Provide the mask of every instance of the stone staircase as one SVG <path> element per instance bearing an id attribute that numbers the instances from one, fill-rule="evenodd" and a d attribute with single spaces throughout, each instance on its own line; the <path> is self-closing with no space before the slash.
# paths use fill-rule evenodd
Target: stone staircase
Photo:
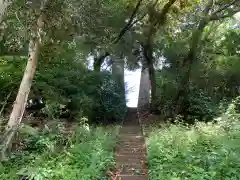
<path id="1" fill-rule="evenodd" d="M 137 115 L 137 109 L 129 108 L 128 112 L 127 117 L 123 123 L 123 127 L 120 129 L 120 133 L 119 138 L 116 154 L 116 165 L 119 172 L 117 175 L 116 180 L 148 180 L 148 175 L 147 177 L 148 172 L 147 165 L 147 153 L 144 139 Z"/>

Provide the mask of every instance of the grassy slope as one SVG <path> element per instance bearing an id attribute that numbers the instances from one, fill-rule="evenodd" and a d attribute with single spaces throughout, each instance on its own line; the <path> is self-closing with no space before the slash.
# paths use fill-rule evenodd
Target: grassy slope
<path id="1" fill-rule="evenodd" d="M 169 127 L 161 129 L 152 129 L 147 139 L 149 160 L 150 176 L 150 180 L 180 180 L 184 179 L 195 180 L 240 180 L 240 132 L 239 123 L 230 125 L 232 124 L 213 125 L 199 124 L 195 127 L 188 128 L 180 125 L 173 125 Z"/>
<path id="2" fill-rule="evenodd" d="M 90 133 L 82 128 L 77 128 L 71 136 L 70 138 L 63 135 L 59 136 L 46 135 L 37 137 L 37 141 L 33 140 L 33 137 L 30 137 L 28 146 L 34 149 L 21 152 L 20 155 L 15 154 L 11 160 L 5 163 L 0 164 L 0 180 L 14 180 L 18 177 L 17 173 L 20 169 L 23 174 L 29 174 L 34 176 L 35 180 L 46 179 L 45 176 L 50 180 L 93 180 L 102 178 L 106 170 L 112 163 L 114 161 L 113 156 L 113 148 L 115 144 L 117 135 L 118 127 L 103 128 L 99 127 L 91 129 L 91 133 Z M 67 142 L 67 145 L 57 152 L 52 150 L 57 141 Z M 31 147 L 36 146 L 38 147 Z"/>

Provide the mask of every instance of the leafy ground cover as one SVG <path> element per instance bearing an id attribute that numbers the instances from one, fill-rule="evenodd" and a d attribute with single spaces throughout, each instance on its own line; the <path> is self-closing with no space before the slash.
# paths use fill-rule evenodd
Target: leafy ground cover
<path id="1" fill-rule="evenodd" d="M 113 148 L 115 144 L 118 131 L 118 127 L 112 127 L 102 128 L 104 127 L 90 128 L 89 132 L 87 127 L 80 126 L 76 126 L 73 131 L 66 134 L 62 133 L 58 129 L 58 133 L 54 132 L 43 132 L 36 134 L 27 135 L 28 137 L 24 137 L 24 146 L 20 152 L 16 152 L 12 154 L 11 159 L 0 164 L 0 180 L 13 180 L 25 177 L 36 180 L 54 179 L 63 180 L 82 180 L 105 179 L 104 175 L 108 167 L 112 166 L 114 159 L 113 153 L 114 149 Z"/>
<path id="2" fill-rule="evenodd" d="M 239 117 L 235 117 L 225 116 L 220 119 L 221 123 L 211 124 L 199 123 L 193 127 L 187 127 L 181 124 L 171 125 L 165 128 L 153 128 L 148 135 L 147 143 L 148 145 L 149 165 L 150 179 L 155 180 L 164 180 L 168 179 L 175 180 L 189 179 L 194 180 L 218 180 L 222 179 L 227 180 L 235 180 L 240 179 L 240 132 Z"/>

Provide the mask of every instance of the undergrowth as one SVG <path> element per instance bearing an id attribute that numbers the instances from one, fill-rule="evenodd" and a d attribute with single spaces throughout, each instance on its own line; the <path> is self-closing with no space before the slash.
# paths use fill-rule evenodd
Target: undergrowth
<path id="1" fill-rule="evenodd" d="M 14 152 L 9 160 L 0 164 L 0 180 L 14 180 L 26 177 L 30 180 L 46 180 L 44 179 L 53 180 L 94 180 L 106 178 L 104 175 L 106 171 L 114 162 L 113 155 L 113 148 L 115 144 L 117 135 L 118 127 L 110 127 L 106 128 L 100 127 L 87 129 L 81 126 L 77 126 L 70 132 L 68 134 L 48 132 L 42 132 L 39 134 L 25 136 L 24 148 L 19 152 Z"/>
<path id="2" fill-rule="evenodd" d="M 149 133 L 147 142 L 148 146 L 149 163 L 150 175 L 150 179 L 155 180 L 164 180 L 168 179 L 175 180 L 218 180 L 222 179 L 227 180 L 236 180 L 240 179 L 240 129 L 239 116 L 226 114 L 219 118 L 217 123 L 198 123 L 194 126 L 189 127 L 182 124 L 172 125 L 168 127 L 160 129 L 154 129 Z"/>

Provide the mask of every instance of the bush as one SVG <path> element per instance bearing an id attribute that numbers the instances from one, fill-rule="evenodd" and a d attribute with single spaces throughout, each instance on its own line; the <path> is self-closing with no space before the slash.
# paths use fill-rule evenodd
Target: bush
<path id="1" fill-rule="evenodd" d="M 100 74 L 96 74 L 100 79 L 98 87 L 97 85 L 93 95 L 93 99 L 94 101 L 93 106 L 93 110 L 91 113 L 93 114 L 94 118 L 93 118 L 95 122 L 112 122 L 121 121 L 124 119 L 127 108 L 126 107 L 126 103 L 125 99 L 124 90 L 110 74 L 106 73 L 102 73 Z"/>
<path id="2" fill-rule="evenodd" d="M 194 88 L 192 88 L 188 96 L 188 98 L 186 102 L 185 103 L 187 106 L 187 110 L 186 114 L 188 115 L 187 119 L 190 120 L 207 121 L 211 120 L 217 115 L 217 111 L 218 105 L 217 106 L 210 97 L 200 89 Z"/>
<path id="3" fill-rule="evenodd" d="M 72 59 L 64 59 L 64 57 L 53 58 L 50 62 L 42 57 L 40 57 L 40 64 L 34 80 L 30 94 L 30 97 L 34 97 L 40 90 L 47 104 L 40 115 L 47 115 L 50 119 L 63 117 L 69 119 L 80 119 L 77 117 L 86 116 L 92 122 L 112 121 L 113 122 L 123 119 L 126 110 L 126 106 L 124 92 L 112 75 L 110 73 L 102 72 L 100 73 L 88 71 L 83 62 Z M 8 101 L 8 105 L 11 105 L 15 99 L 19 84 L 21 80 L 24 68 L 26 62 L 26 58 L 21 58 L 15 59 L 11 57 L 0 58 L 0 64 L 1 68 L 0 73 L 0 85 L 1 89 L 0 96 L 0 104 L 5 101 L 8 94 L 12 90 L 11 96 Z M 50 69 L 52 70 L 45 70 Z"/>
<path id="4" fill-rule="evenodd" d="M 49 72 L 49 74 L 41 73 L 37 76 L 37 80 L 34 86 L 38 89 L 43 89 L 45 95 L 47 100 L 46 106 L 43 111 L 50 117 L 59 118 L 64 114 L 65 117 L 68 113 L 68 118 L 78 119 L 79 116 L 87 116 L 90 122 L 115 121 L 122 120 L 124 116 L 126 110 L 126 106 L 125 102 L 124 93 L 115 80 L 111 74 L 104 72 L 90 72 L 85 69 L 82 65 L 75 62 L 76 65 L 69 70 L 69 69 L 56 68 L 52 70 L 54 72 Z M 66 106 L 65 110 L 67 113 L 62 111 L 60 108 L 61 104 Z M 81 69 L 81 72 L 78 70 Z"/>
<path id="5" fill-rule="evenodd" d="M 74 180 L 82 179 L 87 180 L 98 179 L 104 176 L 104 173 L 110 165 L 111 167 L 114 161 L 113 152 L 113 148 L 116 142 L 118 127 L 114 127 L 104 128 L 100 127 L 96 128 L 91 128 L 89 131 L 82 126 L 76 126 L 70 134 L 68 140 L 66 134 L 55 134 L 51 133 L 45 134 L 40 134 L 37 136 L 32 136 L 28 137 L 27 146 L 28 148 L 23 151 L 18 153 L 14 153 L 9 161 L 0 164 L 0 180 L 15 179 L 22 177 L 34 178 L 34 180 L 46 179 L 53 180 L 57 179 Z M 68 141 L 67 145 L 62 143 Z"/>
<path id="6" fill-rule="evenodd" d="M 206 124 L 204 123 L 199 123 L 194 127 L 187 127 L 180 124 L 176 125 L 171 125 L 170 127 L 163 129 L 153 130 L 150 134 L 147 142 L 148 146 L 149 163 L 150 173 L 150 179 L 154 180 L 169 179 L 186 179 L 197 180 L 201 179 L 212 180 L 227 179 L 225 180 L 240 179 L 240 148 L 239 144 L 240 132 L 240 128 L 239 119 L 234 121 L 233 116 L 225 116 L 221 118 L 220 123 L 214 124 L 210 123 Z"/>
<path id="7" fill-rule="evenodd" d="M 172 107 L 174 102 L 173 102 L 176 95 L 177 89 L 177 83 L 175 79 L 175 73 L 174 75 L 170 73 L 163 69 L 162 72 L 158 72 L 156 73 L 157 77 L 157 97 L 158 111 L 160 111 L 163 116 L 166 117 L 170 115 L 173 109 Z"/>

